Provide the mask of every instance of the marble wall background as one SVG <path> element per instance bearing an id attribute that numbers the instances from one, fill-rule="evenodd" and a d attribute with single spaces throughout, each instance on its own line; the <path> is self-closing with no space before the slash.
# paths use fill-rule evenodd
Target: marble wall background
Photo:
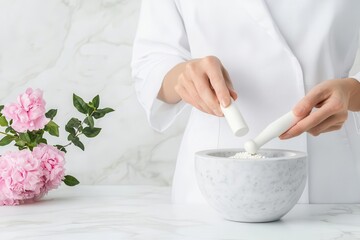
<path id="1" fill-rule="evenodd" d="M 76 148 L 71 148 L 67 156 L 67 165 L 68 173 L 77 176 L 83 184 L 148 184 L 167 185 L 171 183 L 177 151 L 187 117 L 185 113 L 165 134 L 156 133 L 149 128 L 142 110 L 136 99 L 130 74 L 130 64 L 132 44 L 135 33 L 140 4 L 139 0 L 0 0 L 0 102 L 4 103 L 14 100 L 17 94 L 30 86 L 34 88 L 43 88 L 48 108 L 60 108 L 56 121 L 62 125 L 77 112 L 72 107 L 71 99 L 73 91 L 88 100 L 98 93 L 102 96 L 101 104 L 115 108 L 116 112 L 98 123 L 105 129 L 97 139 L 83 141 L 88 148 L 85 153 Z M 360 57 L 355 65 L 360 70 Z M 59 143 L 65 143 L 65 133 L 62 132 L 63 140 Z"/>
<path id="2" fill-rule="evenodd" d="M 185 116 L 164 134 L 158 134 L 149 128 L 143 111 L 137 101 L 133 87 L 133 82 L 130 75 L 130 66 L 132 43 L 135 33 L 140 4 L 140 0 L 62 0 L 53 0 L 5 1 L 1 0 L 0 5 L 1 27 L 0 102 L 8 102 L 14 100 L 17 94 L 30 86 L 43 89 L 48 108 L 60 108 L 56 121 L 62 125 L 74 114 L 78 116 L 72 105 L 72 93 L 74 92 L 89 100 L 99 92 L 102 105 L 113 107 L 117 111 L 98 122 L 104 129 L 97 139 L 83 140 L 88 149 L 84 152 L 76 148 L 71 148 L 67 157 L 67 166 L 68 172 L 75 175 L 85 184 L 170 184 L 175 164 L 175 159 L 185 123 Z M 63 139 L 62 143 L 66 142 L 66 136 L 63 131 Z"/>

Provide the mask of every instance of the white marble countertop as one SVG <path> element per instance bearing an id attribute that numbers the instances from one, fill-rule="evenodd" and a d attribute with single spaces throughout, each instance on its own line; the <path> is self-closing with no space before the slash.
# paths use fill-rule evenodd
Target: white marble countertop
<path id="1" fill-rule="evenodd" d="M 39 240 L 46 239 L 51 240 L 64 239 L 89 240 L 96 239 L 143 240 L 213 240 L 217 239 L 230 240 L 280 239 L 293 240 L 299 239 L 304 240 L 320 239 L 347 240 L 360 239 L 360 204 L 352 205 L 341 204 L 337 205 L 315 205 L 299 204 L 288 214 L 281 221 L 269 223 L 256 223 L 251 224 L 226 221 L 221 218 L 211 209 L 206 206 L 193 206 L 175 205 L 170 203 L 170 188 L 166 187 L 122 186 L 82 186 L 73 188 L 64 187 L 53 191 L 43 200 L 37 203 L 13 207 L 0 207 L 0 240 L 16 239 L 27 240 L 33 239 Z"/>

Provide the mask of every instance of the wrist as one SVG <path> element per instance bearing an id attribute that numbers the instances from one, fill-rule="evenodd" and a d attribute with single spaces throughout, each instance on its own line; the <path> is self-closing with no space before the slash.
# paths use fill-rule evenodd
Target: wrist
<path id="1" fill-rule="evenodd" d="M 347 78 L 346 81 L 348 81 L 349 90 L 350 94 L 350 96 L 353 96 L 359 93 L 360 89 L 360 81 L 356 80 L 358 79 L 353 78 L 349 77 L 351 78 Z"/>
<path id="2" fill-rule="evenodd" d="M 345 80 L 347 83 L 347 87 L 349 94 L 349 110 L 352 111 L 360 111 L 360 81 L 356 80 L 358 79 L 353 78 L 349 77 L 351 78 L 346 78 Z"/>

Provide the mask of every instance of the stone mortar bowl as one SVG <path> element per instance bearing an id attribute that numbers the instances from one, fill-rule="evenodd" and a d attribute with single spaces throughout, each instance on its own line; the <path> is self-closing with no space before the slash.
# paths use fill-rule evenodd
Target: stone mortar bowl
<path id="1" fill-rule="evenodd" d="M 244 152 L 244 149 L 216 149 L 212 150 L 200 151 L 195 154 L 195 169 L 199 187 L 204 197 L 212 207 L 220 213 L 225 219 L 234 221 L 247 222 L 268 222 L 278 220 L 291 210 L 300 198 L 305 186 L 307 177 L 306 157 L 306 153 L 289 150 L 267 149 L 262 149 L 257 153 L 266 157 L 262 159 L 256 159 L 250 158 L 236 159 L 228 158 L 239 152 Z"/>

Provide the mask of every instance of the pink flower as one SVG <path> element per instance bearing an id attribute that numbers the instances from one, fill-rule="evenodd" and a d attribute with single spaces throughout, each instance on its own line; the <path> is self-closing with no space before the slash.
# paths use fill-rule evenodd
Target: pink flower
<path id="1" fill-rule="evenodd" d="M 21 94 L 18 98 L 16 103 L 9 104 L 5 106 L 2 112 L 5 117 L 10 120 L 13 120 L 12 126 L 15 131 L 19 132 L 23 132 L 36 130 L 43 129 L 44 127 L 50 120 L 45 117 L 46 110 L 45 109 L 45 102 L 42 95 L 44 95 L 40 89 L 35 90 L 28 88 L 25 93 Z"/>
<path id="2" fill-rule="evenodd" d="M 65 167 L 64 169 L 65 162 L 64 153 L 53 146 L 44 144 L 41 144 L 33 149 L 33 156 L 40 160 L 41 167 L 43 170 L 44 182 L 44 186 L 42 190 L 43 194 L 47 193 L 49 190 L 57 188 L 61 183 L 64 177 L 65 173 Z"/>
<path id="3" fill-rule="evenodd" d="M 31 151 L 27 150 L 21 150 L 23 151 L 12 152 L 8 152 L 0 157 L 0 205 L 16 205 L 30 199 L 32 199 L 41 193 L 41 188 L 44 186 L 43 171 L 39 160 L 34 157 Z"/>
<path id="4" fill-rule="evenodd" d="M 0 157 L 0 205 L 17 205 L 22 203 L 39 199 L 46 194 L 49 190 L 57 188 L 60 184 L 65 174 L 64 166 L 65 162 L 64 153 L 52 146 L 44 144 L 40 144 L 31 151 L 29 150 L 24 150 L 13 152 L 8 152 L 1 156 Z"/>

